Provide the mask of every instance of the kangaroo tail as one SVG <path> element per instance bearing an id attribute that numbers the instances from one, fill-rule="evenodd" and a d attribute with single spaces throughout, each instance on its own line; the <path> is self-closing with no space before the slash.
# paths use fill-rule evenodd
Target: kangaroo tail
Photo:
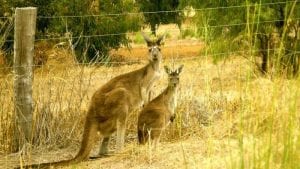
<path id="1" fill-rule="evenodd" d="M 21 168 L 26 169 L 35 168 L 44 169 L 49 168 L 52 166 L 62 166 L 66 165 L 75 164 L 85 160 L 89 158 L 90 151 L 92 150 L 95 140 L 95 134 L 96 134 L 98 129 L 97 124 L 97 123 L 87 119 L 85 123 L 85 125 L 80 149 L 76 156 L 73 159 L 56 162 L 50 163 L 45 163 L 29 165 L 21 167 L 16 167 L 19 169 Z"/>
<path id="2" fill-rule="evenodd" d="M 84 131 L 81 144 L 81 147 L 79 151 L 75 157 L 75 158 L 69 161 L 72 163 L 77 163 L 81 161 L 86 160 L 89 158 L 89 155 L 95 143 L 95 141 L 97 137 L 98 125 L 96 121 L 94 121 L 87 119 L 85 123 Z"/>

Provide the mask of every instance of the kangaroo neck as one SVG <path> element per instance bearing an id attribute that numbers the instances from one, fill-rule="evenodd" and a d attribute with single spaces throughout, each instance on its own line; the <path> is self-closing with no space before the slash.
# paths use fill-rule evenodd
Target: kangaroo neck
<path id="1" fill-rule="evenodd" d="M 143 69 L 144 69 L 143 78 L 144 84 L 149 84 L 147 83 L 153 82 L 153 78 L 154 78 L 159 75 L 160 70 L 160 66 L 159 68 L 160 64 L 159 61 L 153 62 L 154 61 L 150 61 Z"/>
<path id="2" fill-rule="evenodd" d="M 163 100 L 164 104 L 168 107 L 168 111 L 169 110 L 171 114 L 174 114 L 176 106 L 177 106 L 177 87 L 173 86 L 168 86 L 163 93 L 164 93 L 163 98 Z"/>
<path id="3" fill-rule="evenodd" d="M 149 61 L 148 66 L 148 68 L 152 68 L 154 71 L 159 72 L 160 68 L 160 61 Z"/>

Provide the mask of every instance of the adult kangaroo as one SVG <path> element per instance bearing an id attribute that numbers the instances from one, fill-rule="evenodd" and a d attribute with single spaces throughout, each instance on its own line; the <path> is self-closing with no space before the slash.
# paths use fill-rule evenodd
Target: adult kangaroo
<path id="1" fill-rule="evenodd" d="M 161 36 L 156 40 L 152 40 L 144 34 L 143 35 L 149 49 L 149 62 L 141 68 L 118 76 L 110 80 L 96 91 L 92 97 L 86 117 L 82 140 L 80 149 L 76 156 L 72 159 L 68 160 L 50 163 L 37 164 L 23 167 L 26 168 L 36 167 L 43 168 L 48 168 L 51 166 L 57 166 L 73 164 L 88 159 L 91 151 L 97 138 L 97 132 L 100 132 L 103 138 L 100 148 L 99 155 L 104 155 L 108 153 L 108 145 L 112 134 L 117 130 L 117 151 L 120 151 L 124 145 L 127 116 L 129 112 L 140 107 L 148 101 L 149 92 L 153 86 L 154 82 L 160 77 L 160 65 L 162 60 L 162 56 L 160 46 L 165 35 Z"/>
<path id="2" fill-rule="evenodd" d="M 168 86 L 160 95 L 153 99 L 150 103 L 145 106 L 139 115 L 138 120 L 138 140 L 140 144 L 145 144 L 149 140 L 153 140 L 155 149 L 159 141 L 160 136 L 162 132 L 168 124 L 174 120 L 175 116 L 175 109 L 177 105 L 177 93 L 179 82 L 179 75 L 182 71 L 183 65 L 181 65 L 177 70 L 172 71 L 165 65 L 165 70 L 168 75 Z"/>

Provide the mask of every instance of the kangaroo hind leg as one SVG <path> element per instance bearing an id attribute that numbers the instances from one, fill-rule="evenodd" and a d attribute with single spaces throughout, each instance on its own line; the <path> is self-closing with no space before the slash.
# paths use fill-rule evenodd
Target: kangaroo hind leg
<path id="1" fill-rule="evenodd" d="M 109 154 L 108 146 L 110 142 L 111 136 L 105 136 L 102 140 L 102 144 L 100 145 L 99 154 L 100 156 L 104 156 Z"/>
<path id="2" fill-rule="evenodd" d="M 117 133 L 116 148 L 116 152 L 120 152 L 124 147 L 125 141 L 125 136 L 126 124 L 126 120 L 121 120 L 123 121 L 118 121 L 117 124 Z"/>

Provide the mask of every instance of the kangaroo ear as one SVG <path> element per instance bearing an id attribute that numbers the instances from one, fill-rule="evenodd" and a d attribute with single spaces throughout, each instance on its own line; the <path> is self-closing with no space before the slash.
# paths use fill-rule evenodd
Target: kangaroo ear
<path id="1" fill-rule="evenodd" d="M 153 42 L 144 32 L 141 32 L 142 35 L 147 44 L 148 48 L 149 47 L 153 46 L 154 43 Z"/>
<path id="2" fill-rule="evenodd" d="M 171 72 L 168 66 L 165 65 L 164 68 L 166 73 L 168 74 L 172 73 Z"/>
<path id="3" fill-rule="evenodd" d="M 179 74 L 183 71 L 182 70 L 184 65 L 180 65 L 179 68 L 178 67 L 176 71 L 178 75 Z"/>
<path id="4" fill-rule="evenodd" d="M 166 33 L 165 33 L 159 37 L 156 41 L 156 45 L 161 46 L 165 38 Z"/>

